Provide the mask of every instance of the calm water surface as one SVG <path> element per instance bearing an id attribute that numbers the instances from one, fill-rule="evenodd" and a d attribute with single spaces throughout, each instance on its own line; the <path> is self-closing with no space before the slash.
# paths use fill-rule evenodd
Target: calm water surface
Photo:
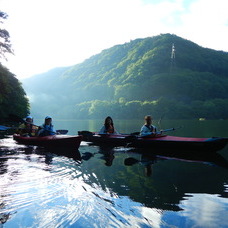
<path id="1" fill-rule="evenodd" d="M 53 151 L 48 151 L 40 148 L 23 146 L 15 143 L 11 136 L 0 139 L 0 227 L 112 227 L 217 227 L 228 227 L 228 145 L 215 156 L 201 158 L 193 157 L 188 158 L 182 157 L 177 158 L 153 155 L 157 152 L 152 150 L 149 154 L 144 155 L 130 148 L 103 148 L 82 143 L 74 158 L 58 155 Z M 200 137 L 222 136 L 227 137 L 228 121 L 171 121 L 163 120 L 161 128 L 165 128 L 184 126 L 179 129 L 169 133 L 172 135 Z M 81 121 L 73 120 L 69 121 L 55 120 L 55 129 L 68 129 L 70 134 L 76 134 L 78 130 L 98 131 L 104 121 Z M 139 131 L 143 121 L 126 121 L 116 120 L 115 125 L 118 131 L 125 133 Z M 67 153 L 68 149 L 62 149 L 62 153 Z"/>

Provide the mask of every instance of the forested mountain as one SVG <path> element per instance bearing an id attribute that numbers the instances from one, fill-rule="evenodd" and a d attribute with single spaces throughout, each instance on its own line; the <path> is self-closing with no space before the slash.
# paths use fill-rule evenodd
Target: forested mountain
<path id="1" fill-rule="evenodd" d="M 163 115 L 169 118 L 216 118 L 223 119 L 227 118 L 228 112 L 228 53 L 220 51 L 204 48 L 192 42 L 171 34 L 163 34 L 158 36 L 141 39 L 137 39 L 125 44 L 115 46 L 89 58 L 82 63 L 71 67 L 53 69 L 45 74 L 37 75 L 23 81 L 24 87 L 31 99 L 32 112 L 40 117 L 53 113 L 54 116 L 60 118 L 103 118 L 107 115 L 111 115 L 115 118 L 141 118 L 146 114 L 152 114 L 156 119 Z"/>
<path id="2" fill-rule="evenodd" d="M 24 90 L 21 85 L 17 78 L 4 67 L 0 64 L 0 122 L 4 121 L 6 119 L 12 114 L 24 117 L 25 116 L 29 113 L 29 103 Z"/>

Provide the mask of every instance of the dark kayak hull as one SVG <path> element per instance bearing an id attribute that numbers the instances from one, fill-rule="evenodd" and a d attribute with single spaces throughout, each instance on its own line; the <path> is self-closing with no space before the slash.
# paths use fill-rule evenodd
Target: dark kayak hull
<path id="1" fill-rule="evenodd" d="M 151 138 L 147 138 L 139 137 L 129 143 L 129 146 L 143 148 L 147 148 L 151 147 L 155 149 L 162 149 L 167 150 L 172 149 L 179 150 L 183 149 L 186 151 L 190 150 L 205 151 L 218 151 L 224 148 L 228 142 L 228 138 L 213 137 L 211 138 L 196 138 L 184 137 L 170 136 L 165 136 Z"/>
<path id="2" fill-rule="evenodd" d="M 70 147 L 74 149 L 78 149 L 82 140 L 82 136 L 78 136 L 60 135 L 55 135 L 40 137 L 25 137 L 18 135 L 14 135 L 13 137 L 15 141 L 16 141 L 21 144 L 28 145 L 32 145 L 46 147 Z"/>
<path id="3" fill-rule="evenodd" d="M 104 144 L 102 145 L 123 146 L 139 148 L 166 150 L 182 150 L 186 151 L 190 150 L 205 151 L 216 151 L 220 150 L 224 148 L 228 142 L 228 138 L 213 137 L 211 138 L 200 138 L 182 137 L 163 135 L 156 137 L 142 137 L 131 135 L 100 135 L 96 133 L 85 134 L 85 132 L 78 132 L 83 136 L 83 140 L 89 142 L 99 145 Z"/>
<path id="4" fill-rule="evenodd" d="M 131 135 L 126 135 L 120 134 L 116 135 L 108 134 L 99 134 L 95 132 L 84 131 L 80 131 L 77 133 L 83 137 L 82 141 L 90 142 L 96 145 L 113 146 L 127 146 L 125 145 L 129 142 L 126 139 L 126 137 L 128 137 Z"/>

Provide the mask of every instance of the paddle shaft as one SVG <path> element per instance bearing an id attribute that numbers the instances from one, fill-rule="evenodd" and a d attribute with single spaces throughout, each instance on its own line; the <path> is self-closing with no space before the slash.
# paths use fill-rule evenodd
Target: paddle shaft
<path id="1" fill-rule="evenodd" d="M 7 127 L 7 126 L 0 125 L 0 130 L 4 130 L 2 131 L 6 130 L 11 129 L 11 127 Z"/>
<path id="2" fill-rule="evenodd" d="M 182 126 L 175 128 L 171 128 L 163 130 L 161 130 L 158 132 L 156 132 L 155 135 L 160 135 L 164 132 L 167 132 L 176 130 L 180 128 L 182 128 Z M 151 133 L 151 134 L 143 136 L 138 135 L 140 136 L 137 137 L 151 137 L 149 136 L 154 135 L 154 133 Z"/>
<path id="3" fill-rule="evenodd" d="M 161 130 L 158 132 L 156 133 L 158 134 L 162 134 L 164 132 L 172 131 L 176 130 L 183 127 L 181 127 L 180 125 L 180 127 L 167 129 L 163 130 Z"/>

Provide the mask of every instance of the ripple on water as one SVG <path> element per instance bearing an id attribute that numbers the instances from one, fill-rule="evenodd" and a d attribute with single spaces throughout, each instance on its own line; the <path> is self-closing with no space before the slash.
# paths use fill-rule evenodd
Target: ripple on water
<path id="1" fill-rule="evenodd" d="M 26 151 L 26 147 L 22 147 L 8 143 L 7 151 L 14 151 L 14 153 L 5 154 L 0 157 L 0 188 L 1 210 L 0 216 L 5 218 L 5 227 L 15 227 L 15 225 L 25 227 L 68 227 L 72 226 L 81 227 L 105 227 L 109 226 L 120 227 L 131 227 L 129 226 L 139 227 L 142 225 L 154 224 L 160 221 L 160 214 L 152 209 L 143 207 L 140 203 L 134 202 L 127 197 L 120 197 L 107 188 L 104 190 L 100 187 L 98 179 L 93 185 L 87 181 L 92 175 L 94 180 L 97 178 L 95 174 L 87 172 L 83 173 L 81 163 L 70 158 L 49 154 L 40 154 L 33 151 L 29 153 Z M 152 220 L 150 217 L 157 218 Z"/>

